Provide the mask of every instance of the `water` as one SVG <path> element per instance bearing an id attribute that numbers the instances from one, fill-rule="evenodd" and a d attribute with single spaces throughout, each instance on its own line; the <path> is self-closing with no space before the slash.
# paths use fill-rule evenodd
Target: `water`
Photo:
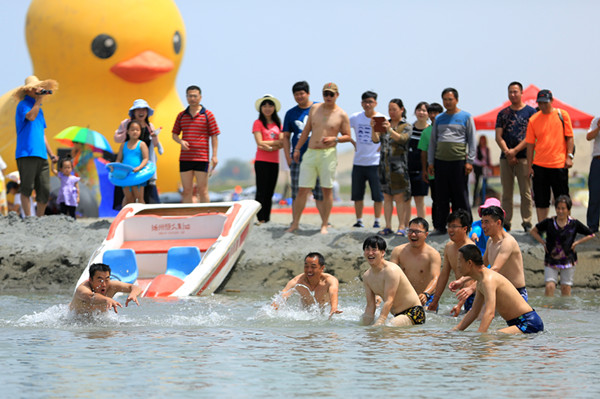
<path id="1" fill-rule="evenodd" d="M 272 292 L 232 293 L 170 301 L 141 300 L 141 305 L 122 309 L 119 313 L 98 315 L 91 320 L 73 318 L 68 312 L 69 296 L 0 296 L 0 376 L 1 396 L 14 398 L 118 396 L 159 398 L 168 397 L 232 397 L 247 398 L 314 397 L 359 398 L 371 396 L 430 398 L 435 396 L 560 398 L 567 397 L 596 398 L 600 395 L 600 385 L 597 374 L 600 370 L 600 302 L 595 291 L 574 290 L 573 298 L 544 298 L 541 290 L 530 289 L 530 301 L 544 320 L 547 332 L 530 336 L 507 336 L 495 333 L 478 334 L 474 325 L 466 332 L 447 332 L 458 322 L 447 315 L 452 305 L 448 292 L 444 296 L 439 315 L 428 313 L 427 325 L 408 328 L 364 327 L 357 323 L 365 305 L 361 289 L 341 287 L 339 308 L 345 311 L 329 320 L 327 312 L 300 309 L 298 297 L 277 311 L 271 308 Z M 496 317 L 492 329 L 504 327 L 506 323 Z"/>

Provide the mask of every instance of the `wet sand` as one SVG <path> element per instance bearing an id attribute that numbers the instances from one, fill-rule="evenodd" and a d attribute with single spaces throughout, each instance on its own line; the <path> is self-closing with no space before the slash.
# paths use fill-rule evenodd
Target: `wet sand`
<path id="1" fill-rule="evenodd" d="M 351 227 L 355 220 L 353 214 L 332 214 L 330 221 L 333 226 L 327 235 L 320 235 L 318 226 L 321 220 L 317 214 L 304 214 L 301 221 L 301 228 L 296 234 L 284 233 L 291 220 L 291 215 L 274 213 L 270 223 L 254 227 L 249 235 L 242 254 L 232 273 L 222 288 L 235 291 L 251 291 L 278 290 L 293 276 L 303 271 L 303 258 L 310 251 L 322 252 L 326 260 L 326 270 L 339 278 L 342 284 L 360 285 L 359 276 L 369 267 L 362 257 L 362 243 L 365 238 L 379 230 L 368 227 L 359 229 Z M 5 218 L 0 218 L 0 293 L 39 291 L 55 293 L 71 292 L 90 256 L 106 236 L 112 220 L 100 219 L 83 219 L 75 221 L 65 216 L 51 216 L 21 220 L 15 213 Z M 579 262 L 575 275 L 575 287 L 600 288 L 600 240 L 597 238 L 578 247 Z M 543 248 L 520 229 L 512 232 L 520 245 L 524 257 L 527 287 L 543 287 Z M 427 239 L 431 246 L 441 251 L 448 238 L 444 235 Z M 392 248 L 408 241 L 405 237 L 392 236 L 387 238 L 389 255 Z M 574 217 L 585 220 L 585 208 L 574 209 Z M 365 217 L 365 224 L 371 227 L 373 220 L 368 213 Z"/>

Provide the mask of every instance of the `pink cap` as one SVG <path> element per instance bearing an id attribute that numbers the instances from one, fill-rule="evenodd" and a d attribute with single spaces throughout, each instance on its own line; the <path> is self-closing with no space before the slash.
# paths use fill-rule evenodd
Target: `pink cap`
<path id="1" fill-rule="evenodd" d="M 482 210 L 482 209 L 494 206 L 500 207 L 502 209 L 500 200 L 496 198 L 490 197 L 491 198 L 487 198 L 483 205 L 480 206 L 478 212 L 478 213 L 481 218 Z M 504 215 L 505 217 L 505 212 L 503 209 Z"/>

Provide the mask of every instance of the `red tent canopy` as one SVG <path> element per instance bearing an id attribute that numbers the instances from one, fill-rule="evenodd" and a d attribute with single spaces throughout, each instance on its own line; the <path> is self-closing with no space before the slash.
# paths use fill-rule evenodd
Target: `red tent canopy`
<path id="1" fill-rule="evenodd" d="M 588 129 L 593 118 L 593 116 L 579 110 L 555 98 L 553 101 L 553 106 L 567 111 L 571 119 L 573 128 L 576 129 Z M 508 100 L 500 106 L 490 111 L 475 117 L 474 116 L 475 125 L 477 130 L 495 130 L 495 125 L 498 112 L 511 104 Z M 522 98 L 523 102 L 535 108 L 537 107 L 537 95 L 540 90 L 539 88 L 532 84 L 523 90 Z"/>

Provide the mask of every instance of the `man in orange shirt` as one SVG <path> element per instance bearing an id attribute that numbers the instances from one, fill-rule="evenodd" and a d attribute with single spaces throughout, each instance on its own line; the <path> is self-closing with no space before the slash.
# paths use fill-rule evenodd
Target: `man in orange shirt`
<path id="1" fill-rule="evenodd" d="M 551 90 L 542 90 L 538 93 L 537 100 L 540 111 L 530 118 L 525 139 L 527 146 L 527 162 L 530 175 L 533 179 L 533 191 L 538 223 L 548 217 L 550 201 L 550 189 L 556 198 L 561 195 L 569 195 L 568 178 L 568 168 L 573 167 L 574 149 L 573 131 L 570 118 L 566 111 L 553 108 L 553 96 Z"/>

